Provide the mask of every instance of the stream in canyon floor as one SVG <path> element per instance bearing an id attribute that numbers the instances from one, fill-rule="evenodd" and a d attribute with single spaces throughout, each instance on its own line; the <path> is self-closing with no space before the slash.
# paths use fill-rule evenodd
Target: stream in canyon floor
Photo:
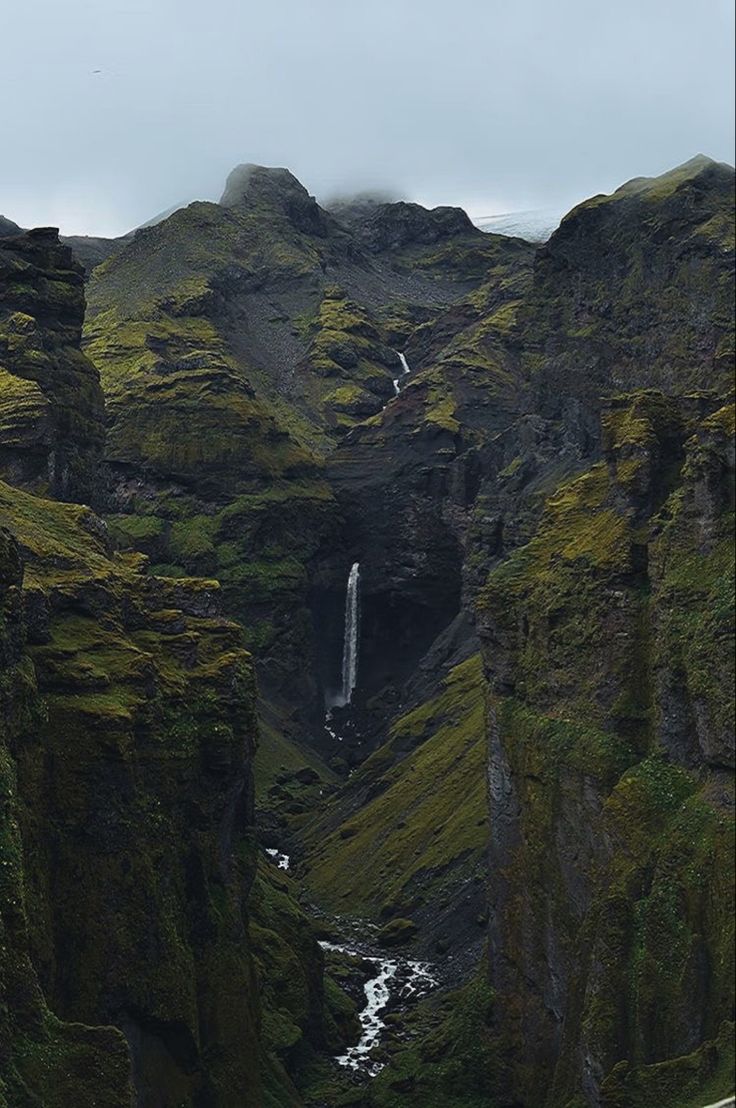
<path id="1" fill-rule="evenodd" d="M 362 1030 L 359 1041 L 335 1058 L 340 1066 L 373 1077 L 383 1068 L 383 1062 L 372 1057 L 387 1028 L 385 1016 L 396 1008 L 419 1000 L 440 984 L 430 963 L 412 960 L 398 954 L 390 956 L 379 954 L 363 945 L 343 944 L 323 941 L 319 944 L 323 949 L 357 957 L 374 966 L 376 975 L 369 977 L 364 986 L 366 1003 L 359 1015 Z"/>
<path id="2" fill-rule="evenodd" d="M 334 1058 L 339 1065 L 367 1077 L 376 1076 L 385 1064 L 372 1056 L 387 1031 L 386 1016 L 391 1012 L 422 999 L 441 984 L 435 969 L 430 962 L 415 960 L 398 953 L 388 955 L 380 951 L 366 938 L 351 938 L 344 943 L 322 940 L 319 944 L 324 951 L 339 953 L 357 959 L 373 968 L 375 972 L 368 976 L 363 987 L 366 1002 L 358 1015 L 362 1027 L 359 1041 Z M 275 848 L 266 848 L 265 852 L 273 864 L 286 873 L 290 868 L 290 856 Z M 363 933 L 375 930 L 375 925 L 363 921 L 333 919 L 332 923 L 338 928 L 344 924 L 345 930 L 354 933 L 358 925 Z"/>

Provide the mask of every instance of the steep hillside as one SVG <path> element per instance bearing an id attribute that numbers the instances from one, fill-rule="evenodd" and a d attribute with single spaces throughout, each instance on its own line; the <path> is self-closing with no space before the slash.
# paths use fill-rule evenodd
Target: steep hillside
<path id="1" fill-rule="evenodd" d="M 367 759 L 308 833 L 307 883 L 331 904 L 356 900 L 370 911 L 409 916 L 418 906 L 404 887 L 394 905 L 391 892 L 407 864 L 393 842 L 413 837 L 423 795 L 419 761 L 435 741 L 446 756 L 453 746 L 438 719 L 417 751 L 396 761 L 392 752 L 416 673 L 439 673 L 447 636 L 473 650 L 472 615 L 478 610 L 490 715 L 489 983 L 497 998 L 487 1011 L 495 1071 L 478 1092 L 456 1103 L 537 1104 L 540 1072 L 549 1077 L 548 1106 L 676 1104 L 691 1107 L 727 1093 L 732 1083 L 727 1021 L 732 1018 L 733 782 L 733 583 L 733 447 L 727 407 L 731 386 L 733 247 L 731 224 L 733 170 L 699 159 L 653 182 L 638 182 L 575 209 L 535 260 L 534 271 L 487 283 L 416 332 L 406 345 L 414 373 L 397 402 L 350 434 L 331 458 L 329 472 L 344 510 L 351 558 L 361 564 L 361 671 L 352 712 L 360 734 L 389 744 Z M 429 1091 L 411 1051 L 386 1069 L 373 1095 L 424 1103 Z M 472 831 L 456 763 L 438 773 L 436 810 L 449 802 L 458 821 L 456 843 Z M 460 712 L 458 737 L 471 738 Z M 441 892 L 429 901 L 441 917 Z M 456 631 L 462 606 L 471 618 Z M 454 930 L 469 926 L 459 911 Z"/>
<path id="2" fill-rule="evenodd" d="M 389 739 L 358 768 L 334 804 L 308 827 L 303 840 L 307 848 L 305 883 L 317 901 L 336 912 L 357 911 L 391 928 L 391 920 L 409 920 L 413 926 L 404 930 L 419 948 L 454 971 L 461 960 L 474 967 L 480 959 L 487 919 L 485 857 L 489 839 L 484 766 L 486 753 L 480 660 L 477 654 L 452 668 L 430 699 L 399 715 L 392 725 Z"/>
<path id="3" fill-rule="evenodd" d="M 29 901 L 20 823 L 24 801 L 13 751 L 43 721 L 43 704 L 39 695 L 34 667 L 26 654 L 22 596 L 23 563 L 18 543 L 4 525 L 0 534 L 0 712 L 0 785 L 2 800 L 2 821 L 0 825 L 0 1102 L 4 1108 L 20 1108 L 40 1103 L 59 1108 L 73 1100 L 85 1108 L 104 1102 L 114 1108 L 127 1108 L 131 1098 L 130 1068 L 127 1046 L 122 1033 L 114 1028 L 64 1022 L 48 1007 L 31 954 L 33 915 Z"/>
<path id="4" fill-rule="evenodd" d="M 0 981 L 0 1101 L 12 1108 L 35 1105 L 178 1105 L 299 1104 L 299 1098 L 286 1070 L 328 1042 L 338 1048 L 350 1030 L 351 1003 L 333 982 L 325 993 L 321 953 L 309 924 L 286 890 L 263 893 L 275 884 L 255 840 L 253 767 L 257 738 L 257 708 L 252 659 L 243 646 L 243 628 L 221 617 L 220 585 L 214 580 L 150 575 L 145 555 L 116 553 L 107 525 L 86 507 L 39 496 L 39 473 L 28 465 L 14 465 L 10 471 L 28 490 L 1 482 L 0 757 L 3 791 Z M 74 473 L 92 473 L 100 443 L 76 433 L 90 394 L 101 399 L 95 371 L 74 344 L 72 325 L 84 307 L 78 270 L 50 232 L 9 241 L 12 279 L 3 287 L 5 302 L 37 308 L 29 325 L 39 357 L 30 360 L 25 345 L 6 344 L 7 377 L 20 381 L 29 361 L 45 370 L 52 414 L 60 382 L 70 417 L 59 421 L 57 454 L 74 459 Z M 5 427 L 0 445 L 9 460 L 21 452 L 14 426 Z M 278 982 L 302 965 L 301 990 L 282 996 Z M 48 291 L 67 282 L 74 295 L 66 301 Z M 263 935 L 277 936 L 279 945 L 263 955 Z M 272 1029 L 289 1025 L 288 1041 Z M 46 428 L 45 411 L 35 417 Z"/>
<path id="5" fill-rule="evenodd" d="M 344 514 L 349 553 L 333 576 L 335 589 L 342 588 L 350 561 L 360 561 L 363 600 L 362 679 L 357 698 L 376 706 L 394 703 L 394 693 L 487 573 L 488 562 L 528 540 L 546 495 L 567 475 L 600 454 L 599 415 L 605 396 L 623 388 L 657 386 L 679 395 L 697 387 L 728 394 L 733 345 L 733 170 L 698 158 L 670 175 L 583 204 L 569 215 L 547 245 L 539 249 L 533 265 L 491 266 L 482 285 L 414 332 L 405 346 L 413 372 L 401 395 L 381 413 L 354 430 L 329 459 L 329 475 Z"/>
<path id="6" fill-rule="evenodd" d="M 2 485 L 0 509 L 26 560 L 22 595 L 28 670 L 38 685 L 37 718 L 19 729 L 9 750 L 16 768 L 29 950 L 47 1001 L 55 1014 L 73 1022 L 119 1026 L 128 1040 L 136 1086 L 149 1089 L 150 1097 L 189 1096 L 208 1085 L 219 1091 L 220 1103 L 235 1103 L 236 1089 L 258 1088 L 257 1005 L 241 904 L 253 878 L 251 774 L 255 735 L 252 671 L 237 627 L 217 617 L 216 583 L 164 580 L 146 576 L 140 559 L 112 556 L 102 523 L 85 508 L 59 505 Z M 218 1056 L 208 1060 L 208 1042 L 218 1042 Z M 228 979 L 234 992 L 224 992 L 216 983 Z M 155 972 L 151 971 L 151 950 L 156 950 Z"/>

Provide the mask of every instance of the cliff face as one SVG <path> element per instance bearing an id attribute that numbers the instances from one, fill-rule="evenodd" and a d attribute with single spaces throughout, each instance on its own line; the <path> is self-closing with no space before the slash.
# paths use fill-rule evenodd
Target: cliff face
<path id="1" fill-rule="evenodd" d="M 78 1104 L 180 1103 L 241 1104 L 243 1095 L 259 1102 L 264 1058 L 259 1040 L 259 1006 L 244 907 L 255 872 L 252 765 L 256 739 L 254 680 L 240 628 L 220 617 L 217 581 L 149 577 L 144 556 L 114 554 L 106 525 L 87 508 L 36 496 L 39 487 L 68 494 L 90 475 L 101 446 L 102 410 L 98 376 L 78 347 L 83 306 L 79 272 L 48 232 L 4 243 L 4 372 L 11 380 L 3 442 L 8 474 L 35 492 L 0 483 L 0 518 L 3 524 L 1 658 L 3 805 L 2 1083 L 8 1104 Z M 21 427 L 14 382 L 29 386 L 33 416 Z"/>
<path id="2" fill-rule="evenodd" d="M 733 240 L 729 218 L 734 171 L 697 160 L 657 180 L 635 183 L 573 211 L 530 268 L 506 269 L 415 332 L 406 347 L 414 371 L 400 398 L 341 442 L 329 466 L 365 576 L 362 657 L 372 708 L 386 720 L 387 741 L 354 775 L 338 802 L 316 822 L 308 880 L 331 899 L 370 826 L 378 836 L 375 866 L 386 865 L 381 836 L 394 819 L 400 835 L 415 834 L 415 811 L 407 818 L 401 790 L 413 791 L 428 735 L 421 735 L 416 758 L 402 736 L 402 715 L 414 707 L 418 673 L 439 673 L 451 642 L 473 649 L 472 621 L 461 622 L 460 607 L 477 618 L 489 715 L 489 982 L 495 994 L 485 1030 L 499 1051 L 462 1104 L 537 1105 L 543 1073 L 547 1108 L 636 1108 L 653 1102 L 695 1108 L 730 1091 L 729 1021 L 733 1014 L 733 817 L 733 449 L 728 358 L 732 345 Z M 421 1103 L 429 1095 L 421 1061 L 408 1050 L 398 1055 L 376 1089 L 404 1088 L 404 1103 Z M 426 870 L 393 904 L 373 906 L 394 915 L 400 905 L 421 919 L 421 893 L 434 879 Z M 446 771 L 441 778 L 453 797 L 459 843 L 471 827 L 465 792 Z M 431 612 L 444 629 L 422 623 L 420 611 Z M 373 899 L 370 879 L 355 894 Z M 316 840 L 328 831 L 330 854 Z M 450 824 L 438 819 L 439 842 Z"/>
<path id="3" fill-rule="evenodd" d="M 13 273 L 3 286 L 4 303 L 36 310 L 29 323 L 35 356 L 6 329 L 5 376 L 14 384 L 31 367 L 48 395 L 44 422 L 28 420 L 35 438 L 19 443 L 16 392 L 4 387 L 7 472 L 24 488 L 0 481 L 0 774 L 4 818 L 0 832 L 0 1031 L 0 1102 L 14 1108 L 36 1105 L 179 1106 L 297 1105 L 299 1097 L 286 1071 L 305 1065 L 316 1049 L 342 1046 L 353 1005 L 334 982 L 325 980 L 319 946 L 288 882 L 258 855 L 254 829 L 254 760 L 257 736 L 255 680 L 242 626 L 222 618 L 223 593 L 216 579 L 152 575 L 144 553 L 119 553 L 108 525 L 85 506 L 46 498 L 41 445 L 70 462 L 63 471 L 78 480 L 99 465 L 99 439 L 83 435 L 90 409 L 102 428 L 103 414 L 97 374 L 78 348 L 83 299 L 78 271 L 51 231 L 7 240 Z M 57 291 L 67 283 L 73 294 L 68 304 Z M 104 483 L 99 471 L 93 480 L 98 500 Z M 60 493 L 81 487 L 68 481 Z"/>
<path id="4" fill-rule="evenodd" d="M 24 235 L 0 238 L 0 476 L 64 499 L 90 499 L 97 479 L 96 470 L 101 458 L 104 439 L 104 402 L 97 371 L 79 349 L 85 308 L 82 271 L 53 229 L 40 229 Z"/>
<path id="5" fill-rule="evenodd" d="M 56 1015 L 76 1023 L 117 1025 L 128 1039 L 134 1083 L 145 1103 L 167 1103 L 176 1088 L 184 1101 L 207 1089 L 213 1103 L 236 1104 L 242 1088 L 258 1089 L 257 1012 L 253 974 L 248 957 L 243 903 L 253 876 L 251 765 L 255 742 L 254 699 L 251 668 L 237 628 L 218 617 L 215 582 L 169 582 L 144 575 L 142 560 L 112 556 L 102 523 L 86 509 L 49 502 L 2 485 L 0 496 L 3 516 L 24 553 L 26 572 L 21 599 L 26 641 L 26 666 L 37 682 L 39 717 L 18 728 L 9 745 L 17 780 L 29 951 L 47 1002 Z"/>
<path id="6" fill-rule="evenodd" d="M 536 259 L 534 281 L 516 319 L 527 412 L 504 437 L 503 451 L 475 506 L 471 544 L 476 561 L 491 549 L 497 562 L 479 596 L 478 615 L 489 694 L 491 841 L 491 981 L 499 996 L 495 1020 L 505 1048 L 507 1102 L 532 1100 L 535 1073 L 551 1075 L 546 1105 L 696 1103 L 699 1090 L 728 1085 L 728 1036 L 721 1024 L 732 1017 L 732 888 L 733 717 L 724 689 L 733 687 L 733 412 L 723 405 L 730 388 L 732 249 L 728 219 L 734 172 L 697 160 L 655 181 L 638 181 L 575 209 Z M 634 384 L 649 391 L 616 394 Z"/>
<path id="7" fill-rule="evenodd" d="M 40 1102 L 54 1108 L 73 1102 L 89 1108 L 102 1102 L 114 1108 L 127 1108 L 132 1096 L 128 1051 L 122 1034 L 113 1028 L 64 1022 L 49 1009 L 32 956 L 32 936 L 35 924 L 24 863 L 24 843 L 20 825 L 25 801 L 20 789 L 14 751 L 25 736 L 41 725 L 44 713 L 33 666 L 26 653 L 23 608 L 23 559 L 16 539 L 3 527 L 0 536 L 0 839 L 0 1104 L 5 1108 L 25 1108 Z"/>
<path id="8" fill-rule="evenodd" d="M 615 398 L 603 415 L 606 459 L 550 497 L 535 536 L 491 574 L 480 601 L 482 643 L 490 694 L 491 900 L 491 980 L 498 994 L 497 1026 L 507 1048 L 509 1102 L 529 1103 L 540 1071 L 551 1077 L 546 1104 L 641 1104 L 696 1092 L 721 1069 L 727 1074 L 725 1021 L 733 1007 L 733 894 L 729 866 L 733 829 L 733 707 L 722 692 L 733 685 L 732 569 L 733 409 L 712 411 L 712 397 L 676 401 L 654 392 Z"/>
<path id="9" fill-rule="evenodd" d="M 703 158 L 697 158 L 658 178 L 633 180 L 609 196 L 592 198 L 573 210 L 536 257 L 533 287 L 518 316 L 518 329 L 523 338 L 522 360 L 528 377 L 534 411 L 560 424 L 566 447 L 586 454 L 597 439 L 601 397 L 608 392 L 649 386 L 676 393 L 711 387 L 724 394 L 731 386 L 734 351 L 733 295 L 733 239 L 734 169 Z"/>

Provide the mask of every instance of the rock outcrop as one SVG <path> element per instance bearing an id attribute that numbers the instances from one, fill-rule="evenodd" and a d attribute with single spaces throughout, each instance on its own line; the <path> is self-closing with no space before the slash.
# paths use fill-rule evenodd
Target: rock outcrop
<path id="1" fill-rule="evenodd" d="M 23 235 L 0 238 L 0 476 L 64 499 L 89 499 L 93 496 L 104 440 L 104 401 L 97 370 L 79 349 L 85 306 L 82 272 L 68 248 L 60 245 L 56 230 L 41 228 Z"/>
<path id="2" fill-rule="evenodd" d="M 0 514 L 23 554 L 25 581 L 14 583 L 26 678 L 36 686 L 35 716 L 27 712 L 9 737 L 6 750 L 16 781 L 28 951 L 45 999 L 54 1015 L 72 1023 L 118 1027 L 127 1040 L 133 1082 L 142 1103 L 166 1103 L 174 1096 L 191 1099 L 207 1090 L 212 1104 L 239 1104 L 243 1088 L 256 1096 L 259 1085 L 258 1007 L 243 907 L 255 868 L 252 822 L 252 764 L 256 735 L 252 668 L 238 627 L 219 618 L 216 582 L 159 580 L 145 574 L 145 560 L 112 554 L 104 525 L 87 508 L 56 503 L 1 485 Z M 19 1064 L 31 1096 L 36 1078 Z"/>

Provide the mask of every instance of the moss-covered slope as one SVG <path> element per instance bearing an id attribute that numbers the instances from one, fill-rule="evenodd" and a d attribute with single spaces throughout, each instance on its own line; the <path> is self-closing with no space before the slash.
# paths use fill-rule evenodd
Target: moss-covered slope
<path id="1" fill-rule="evenodd" d="M 85 348 L 100 370 L 110 419 L 106 450 L 112 490 L 107 505 L 123 547 L 148 551 L 160 573 L 215 573 L 223 584 L 226 609 L 244 622 L 249 646 L 257 651 L 265 694 L 298 715 L 295 731 L 318 718 L 321 701 L 307 661 L 315 657 L 310 591 L 317 553 L 330 549 L 339 557 L 341 515 L 322 473 L 323 455 L 363 420 L 377 415 L 389 401 L 402 368 L 397 351 L 417 324 L 433 317 L 524 248 L 474 230 L 465 217 L 458 226 L 418 209 L 414 218 L 433 225 L 432 235 L 406 234 L 389 249 L 373 253 L 359 232 L 322 210 L 288 171 L 242 166 L 232 174 L 220 205 L 197 203 L 142 231 L 123 249 L 95 270 L 90 284 Z M 433 392 L 426 397 L 431 429 L 452 426 L 452 414 Z"/>
<path id="2" fill-rule="evenodd" d="M 399 716 L 392 725 L 388 742 L 371 755 L 351 777 L 341 795 L 304 832 L 307 854 L 306 885 L 318 902 L 336 912 L 364 914 L 382 922 L 409 917 L 420 927 L 420 940 L 437 955 L 454 957 L 472 947 L 477 958 L 485 921 L 484 864 L 488 833 L 485 778 L 485 740 L 480 660 L 477 654 L 450 670 L 432 699 Z"/>

